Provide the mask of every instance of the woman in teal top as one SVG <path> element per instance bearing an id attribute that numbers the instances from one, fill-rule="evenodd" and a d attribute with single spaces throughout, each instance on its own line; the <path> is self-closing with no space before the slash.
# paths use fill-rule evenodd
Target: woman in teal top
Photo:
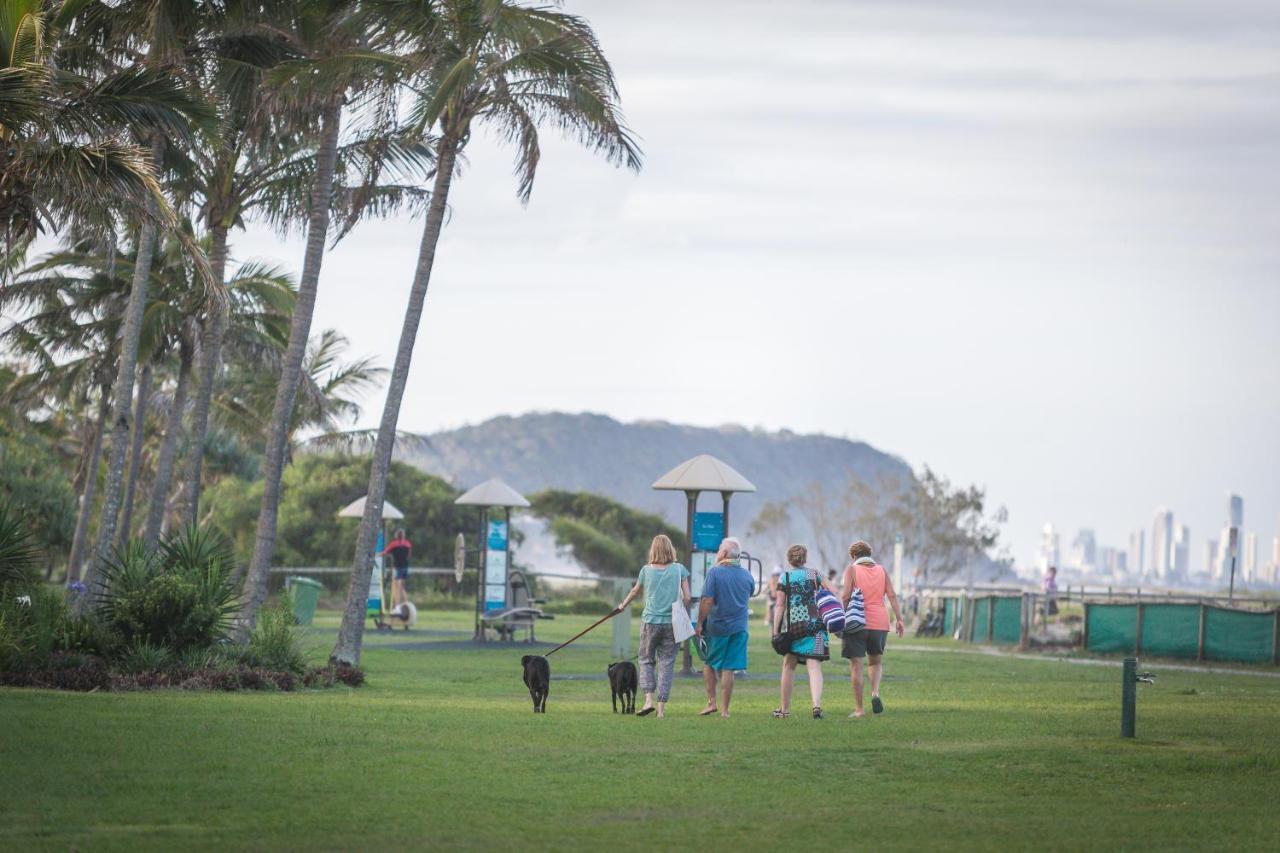
<path id="1" fill-rule="evenodd" d="M 792 692 L 797 664 L 803 662 L 807 667 L 812 704 L 813 719 L 823 719 L 821 704 L 823 684 L 821 663 L 829 658 L 828 636 L 818 612 L 815 593 L 821 588 L 831 589 L 816 571 L 806 567 L 807 549 L 802 545 L 792 545 L 787 552 L 787 559 L 791 568 L 778 579 L 775 592 L 776 608 L 772 631 L 775 636 L 783 632 L 783 625 L 787 626 L 787 633 L 791 638 L 790 651 L 784 657 L 780 688 L 781 696 L 780 707 L 772 713 L 777 718 L 789 717 Z"/>
<path id="2" fill-rule="evenodd" d="M 639 656 L 640 686 L 645 695 L 644 705 L 636 716 L 645 716 L 655 711 L 659 718 L 665 717 L 665 705 L 669 697 L 677 648 L 672 627 L 672 605 L 679 599 L 687 607 L 691 601 L 688 581 L 689 569 L 676 561 L 675 549 L 669 537 L 660 533 L 652 541 L 647 564 L 641 568 L 636 583 L 619 605 L 618 610 L 625 608 L 643 591 L 644 601 Z"/>

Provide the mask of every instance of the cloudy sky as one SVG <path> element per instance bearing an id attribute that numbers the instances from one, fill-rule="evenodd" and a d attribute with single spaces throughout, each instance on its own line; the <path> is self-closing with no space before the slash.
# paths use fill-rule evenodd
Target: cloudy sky
<path id="1" fill-rule="evenodd" d="M 646 168 L 636 176 L 548 137 L 531 204 L 516 202 L 510 152 L 481 137 L 454 192 L 401 420 L 403 428 L 428 431 L 531 410 L 590 411 L 708 425 L 730 422 L 855 437 L 961 481 L 982 483 L 1009 511 L 1007 537 L 1019 562 L 1031 562 L 1045 521 L 1064 529 L 1064 551 L 1077 527 L 1095 527 L 1103 543 L 1120 545 L 1163 504 L 1191 527 L 1197 565 L 1207 536 L 1222 526 L 1228 489 L 1244 495 L 1246 520 L 1269 554 L 1280 506 L 1280 3 L 1245 0 L 1079 0 L 820 2 L 621 2 L 569 0 L 567 8 L 592 20 L 616 68 L 629 121 L 643 141 Z M 420 222 L 368 223 L 325 260 L 316 327 L 340 327 L 359 351 L 391 363 L 418 242 Z M 300 267 L 301 245 L 256 229 L 235 241 L 238 257 L 270 256 Z M 376 422 L 381 396 L 371 399 L 366 421 Z"/>

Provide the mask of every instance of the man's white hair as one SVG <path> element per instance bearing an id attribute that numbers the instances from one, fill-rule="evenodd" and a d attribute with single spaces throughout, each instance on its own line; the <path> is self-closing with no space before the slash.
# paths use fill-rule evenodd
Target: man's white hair
<path id="1" fill-rule="evenodd" d="M 717 560 L 734 560 L 738 559 L 741 553 L 741 545 L 738 539 L 733 537 L 729 537 L 722 540 L 717 555 Z"/>

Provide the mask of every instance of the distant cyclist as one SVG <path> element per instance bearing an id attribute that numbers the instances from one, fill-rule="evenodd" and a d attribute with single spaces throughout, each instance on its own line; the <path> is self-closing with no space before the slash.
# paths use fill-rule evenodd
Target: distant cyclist
<path id="1" fill-rule="evenodd" d="M 382 552 L 383 556 L 391 556 L 394 568 L 393 593 L 393 607 L 397 607 L 402 604 L 407 602 L 406 583 L 408 575 L 412 544 L 406 537 L 406 531 L 402 528 L 395 530 L 395 537 Z"/>

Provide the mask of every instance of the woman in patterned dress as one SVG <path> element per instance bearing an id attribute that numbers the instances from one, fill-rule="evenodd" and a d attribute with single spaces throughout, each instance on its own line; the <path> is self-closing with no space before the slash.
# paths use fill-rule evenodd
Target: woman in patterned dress
<path id="1" fill-rule="evenodd" d="M 829 658 L 828 636 L 820 616 L 816 602 L 816 593 L 820 587 L 835 592 L 816 570 L 806 567 L 807 549 L 804 545 L 792 545 L 787 552 L 787 561 L 791 568 L 777 580 L 775 596 L 775 614 L 772 628 L 774 636 L 782 633 L 784 623 L 791 638 L 790 651 L 784 657 L 780 688 L 781 696 L 780 707 L 773 712 L 774 718 L 790 717 L 790 706 L 797 663 L 804 662 L 808 672 L 813 719 L 823 719 L 821 704 L 823 685 L 822 662 Z"/>

